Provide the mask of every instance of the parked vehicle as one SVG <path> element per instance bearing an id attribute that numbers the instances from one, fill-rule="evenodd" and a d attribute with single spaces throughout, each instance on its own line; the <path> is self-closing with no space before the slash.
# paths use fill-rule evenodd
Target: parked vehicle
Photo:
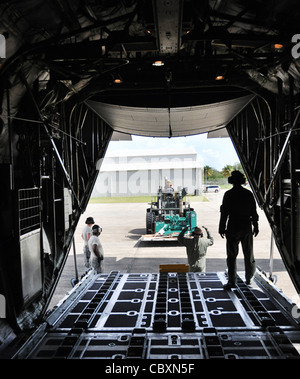
<path id="1" fill-rule="evenodd" d="M 220 186 L 218 185 L 204 185 L 203 193 L 204 192 L 214 192 L 216 193 L 220 191 Z"/>

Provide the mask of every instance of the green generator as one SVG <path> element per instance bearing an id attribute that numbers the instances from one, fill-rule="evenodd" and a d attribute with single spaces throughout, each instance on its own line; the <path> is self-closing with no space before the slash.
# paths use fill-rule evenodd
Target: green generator
<path id="1" fill-rule="evenodd" d="M 197 215 L 193 208 L 191 208 L 188 202 L 184 201 L 184 197 L 186 196 L 187 192 L 185 188 L 174 192 L 173 189 L 169 187 L 163 190 L 160 186 L 158 191 L 156 200 L 151 202 L 146 214 L 146 235 L 142 236 L 142 241 L 176 240 L 179 234 L 183 228 L 188 227 L 186 234 L 191 234 L 197 225 Z"/>

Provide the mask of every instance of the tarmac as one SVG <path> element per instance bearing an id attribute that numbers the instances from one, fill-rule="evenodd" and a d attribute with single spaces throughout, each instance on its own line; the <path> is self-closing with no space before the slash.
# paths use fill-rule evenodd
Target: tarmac
<path id="1" fill-rule="evenodd" d="M 75 249 L 71 248 L 69 255 L 48 309 L 51 309 L 72 290 L 72 279 L 80 279 L 86 272 L 83 257 L 83 242 L 81 235 L 87 217 L 92 216 L 97 224 L 101 226 L 103 230 L 100 238 L 104 251 L 104 272 L 108 273 L 115 270 L 125 273 L 158 273 L 160 264 L 187 264 L 186 249 L 177 242 L 141 242 L 140 237 L 146 233 L 146 209 L 150 206 L 146 203 L 115 203 L 111 204 L 103 203 L 95 204 L 89 203 L 85 211 L 81 216 L 75 234 Z M 214 244 L 208 248 L 207 253 L 206 272 L 226 272 L 226 241 L 218 233 L 218 227 L 220 214 L 219 210 L 225 190 L 222 190 L 218 193 L 209 193 L 205 194 L 208 201 L 192 202 L 192 197 L 190 198 L 191 206 L 196 211 L 198 226 L 206 226 L 214 238 Z M 287 297 L 291 299 L 297 295 L 296 291 L 274 242 L 273 245 L 273 260 L 270 264 L 271 236 L 271 229 L 263 211 L 258 206 L 259 222 L 259 234 L 254 239 L 254 253 L 257 267 L 266 272 L 267 277 L 271 275 L 277 278 L 276 287 Z M 241 246 L 236 264 L 238 271 L 244 272 L 244 264 Z"/>

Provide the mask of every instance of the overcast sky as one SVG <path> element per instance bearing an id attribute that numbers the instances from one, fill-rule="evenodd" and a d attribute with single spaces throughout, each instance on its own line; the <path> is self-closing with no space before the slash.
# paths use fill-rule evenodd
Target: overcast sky
<path id="1" fill-rule="evenodd" d="M 136 151 L 140 152 L 143 150 L 152 150 L 156 153 L 158 149 L 163 153 L 164 151 L 177 149 L 182 150 L 191 147 L 198 153 L 198 160 L 202 166 L 209 166 L 220 171 L 221 171 L 224 166 L 229 165 L 234 165 L 240 161 L 236 153 L 230 138 L 207 138 L 207 134 L 202 134 L 200 135 L 184 137 L 162 138 L 143 137 L 137 136 L 132 136 L 132 141 L 111 141 L 108 147 L 107 154 L 117 154 L 121 152 L 128 151 L 132 152 Z"/>

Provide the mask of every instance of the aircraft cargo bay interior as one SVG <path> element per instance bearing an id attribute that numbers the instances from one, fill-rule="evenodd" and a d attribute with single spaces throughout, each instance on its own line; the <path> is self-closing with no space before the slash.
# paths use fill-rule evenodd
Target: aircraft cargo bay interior
<path id="1" fill-rule="evenodd" d="M 123 272 L 118 268 L 95 275 L 90 271 L 78 281 L 66 298 L 49 312 L 49 305 L 70 255 L 80 218 L 86 210 L 110 141 L 134 136 L 157 137 L 169 139 L 206 133 L 211 137 L 230 137 L 248 181 L 257 206 L 263 212 L 294 292 L 300 294 L 300 152 L 299 148 L 300 62 L 299 6 L 295 1 L 185 0 L 67 1 L 16 0 L 0 2 L 0 96 L 1 106 L 0 129 L 0 220 L 0 357 L 17 359 L 30 358 L 169 359 L 254 358 L 283 359 L 300 357 L 299 308 L 257 268 L 252 285 L 241 272 L 233 289 L 222 288 L 229 278 L 225 271 L 191 272 L 179 265 L 175 270 L 169 267 L 153 272 Z M 161 216 L 163 200 L 180 210 L 174 217 L 165 217 L 169 231 L 174 221 L 178 234 L 183 225 L 193 226 L 194 210 L 183 204 L 184 194 L 178 192 L 173 203 L 158 193 L 156 209 L 147 208 L 147 230 L 154 234 L 162 230 L 162 217 L 158 218 L 160 230 L 152 229 L 156 216 Z"/>

